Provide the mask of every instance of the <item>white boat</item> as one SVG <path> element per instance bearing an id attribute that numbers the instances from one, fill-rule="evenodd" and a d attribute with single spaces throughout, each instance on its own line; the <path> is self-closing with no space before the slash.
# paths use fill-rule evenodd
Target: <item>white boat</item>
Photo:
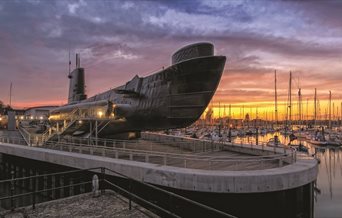
<path id="1" fill-rule="evenodd" d="M 308 142 L 315 145 L 320 145 L 324 146 L 328 145 L 328 143 L 325 139 L 318 137 L 314 137 L 310 139 L 309 138 Z"/>
<path id="2" fill-rule="evenodd" d="M 285 145 L 281 143 L 278 137 L 278 136 L 273 137 L 275 138 L 270 138 L 268 142 L 267 141 L 267 146 L 274 147 L 285 147 Z"/>

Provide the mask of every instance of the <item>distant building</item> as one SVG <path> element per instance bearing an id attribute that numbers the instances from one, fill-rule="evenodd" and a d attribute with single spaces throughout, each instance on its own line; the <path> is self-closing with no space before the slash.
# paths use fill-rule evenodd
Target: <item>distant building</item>
<path id="1" fill-rule="evenodd" d="M 24 114 L 24 118 L 27 119 L 36 119 L 34 120 L 41 119 L 47 119 L 49 115 L 50 111 L 51 110 L 57 108 L 57 106 L 42 106 L 38 107 L 33 107 L 26 109 L 25 113 Z"/>
<path id="2" fill-rule="evenodd" d="M 7 116 L 8 118 L 7 123 L 8 121 L 7 125 L 7 129 L 10 131 L 12 131 L 16 130 L 16 126 L 15 113 L 16 115 L 15 111 L 8 111 L 8 115 Z"/>

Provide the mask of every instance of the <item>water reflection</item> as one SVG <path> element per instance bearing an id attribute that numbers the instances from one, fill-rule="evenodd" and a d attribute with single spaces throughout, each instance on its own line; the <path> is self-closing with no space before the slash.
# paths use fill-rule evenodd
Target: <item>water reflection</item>
<path id="1" fill-rule="evenodd" d="M 315 206 L 314 210 L 316 218 L 338 218 L 342 217 L 342 151 L 341 147 L 320 146 L 312 145 L 303 140 L 297 140 L 290 142 L 293 144 L 297 144 L 301 143 L 306 146 L 309 150 L 309 155 L 314 155 L 320 160 L 318 177 L 316 182 L 315 193 Z M 257 140 L 255 136 L 245 136 L 247 137 L 236 138 L 235 141 L 240 142 L 241 141 L 245 143 L 255 143 Z M 259 135 L 258 140 L 259 143 L 268 142 L 270 138 L 274 138 L 274 134 L 269 134 L 265 135 Z M 279 138 L 282 143 L 287 145 L 290 141 L 289 138 L 279 134 Z"/>

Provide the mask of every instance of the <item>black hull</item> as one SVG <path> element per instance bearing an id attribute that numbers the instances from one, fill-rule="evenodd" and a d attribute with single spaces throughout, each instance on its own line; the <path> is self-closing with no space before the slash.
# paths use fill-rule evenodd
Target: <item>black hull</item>
<path id="1" fill-rule="evenodd" d="M 217 88 L 221 78 L 225 66 L 226 56 L 213 56 L 213 45 L 209 43 L 197 43 L 183 48 L 176 52 L 172 57 L 172 61 L 173 65 L 149 76 L 143 78 L 136 76 L 124 85 L 99 94 L 78 102 L 66 105 L 58 108 L 51 112 L 50 121 L 55 122 L 59 122 L 60 126 L 64 126 L 67 120 L 87 120 L 69 130 L 68 134 L 71 134 L 79 129 L 83 130 L 90 129 L 90 123 L 95 124 L 95 120 L 102 122 L 106 120 L 104 128 L 101 127 L 98 136 L 105 137 L 127 132 L 136 132 L 148 130 L 161 130 L 177 128 L 182 128 L 190 125 L 198 119 L 207 107 Z M 102 110 L 100 117 L 96 116 L 99 110 Z"/>
<path id="2" fill-rule="evenodd" d="M 188 60 L 172 66 L 156 74 L 157 75 L 173 75 L 169 78 L 159 82 L 164 85 L 153 87 L 146 90 L 142 90 L 143 93 L 151 93 L 150 97 L 147 94 L 142 98 L 131 103 L 132 105 L 137 104 L 136 110 L 134 111 L 134 115 L 130 117 L 126 117 L 127 122 L 113 120 L 100 135 L 106 135 L 114 133 L 131 131 L 154 130 L 160 130 L 178 128 L 183 128 L 190 125 L 198 119 L 207 107 L 216 90 L 222 75 L 223 70 L 226 58 L 222 56 L 213 56 Z M 119 101 L 113 103 L 121 103 L 120 99 Z"/>

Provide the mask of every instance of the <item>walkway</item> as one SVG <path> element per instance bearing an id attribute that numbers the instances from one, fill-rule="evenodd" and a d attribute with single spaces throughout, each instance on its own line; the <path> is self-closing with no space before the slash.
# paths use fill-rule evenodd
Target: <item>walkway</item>
<path id="1" fill-rule="evenodd" d="M 22 217 L 35 218 L 70 217 L 133 217 L 137 218 L 154 217 L 160 217 L 147 210 L 133 203 L 132 210 L 129 210 L 127 199 L 120 196 L 111 191 L 107 190 L 105 194 L 97 198 L 93 198 L 91 193 L 85 194 L 47 202 L 45 203 L 37 204 L 35 210 L 32 210 L 32 206 L 27 207 L 18 209 L 13 212 L 8 211 L 4 212 L 0 212 L 0 217 L 9 218 L 17 218 Z"/>

